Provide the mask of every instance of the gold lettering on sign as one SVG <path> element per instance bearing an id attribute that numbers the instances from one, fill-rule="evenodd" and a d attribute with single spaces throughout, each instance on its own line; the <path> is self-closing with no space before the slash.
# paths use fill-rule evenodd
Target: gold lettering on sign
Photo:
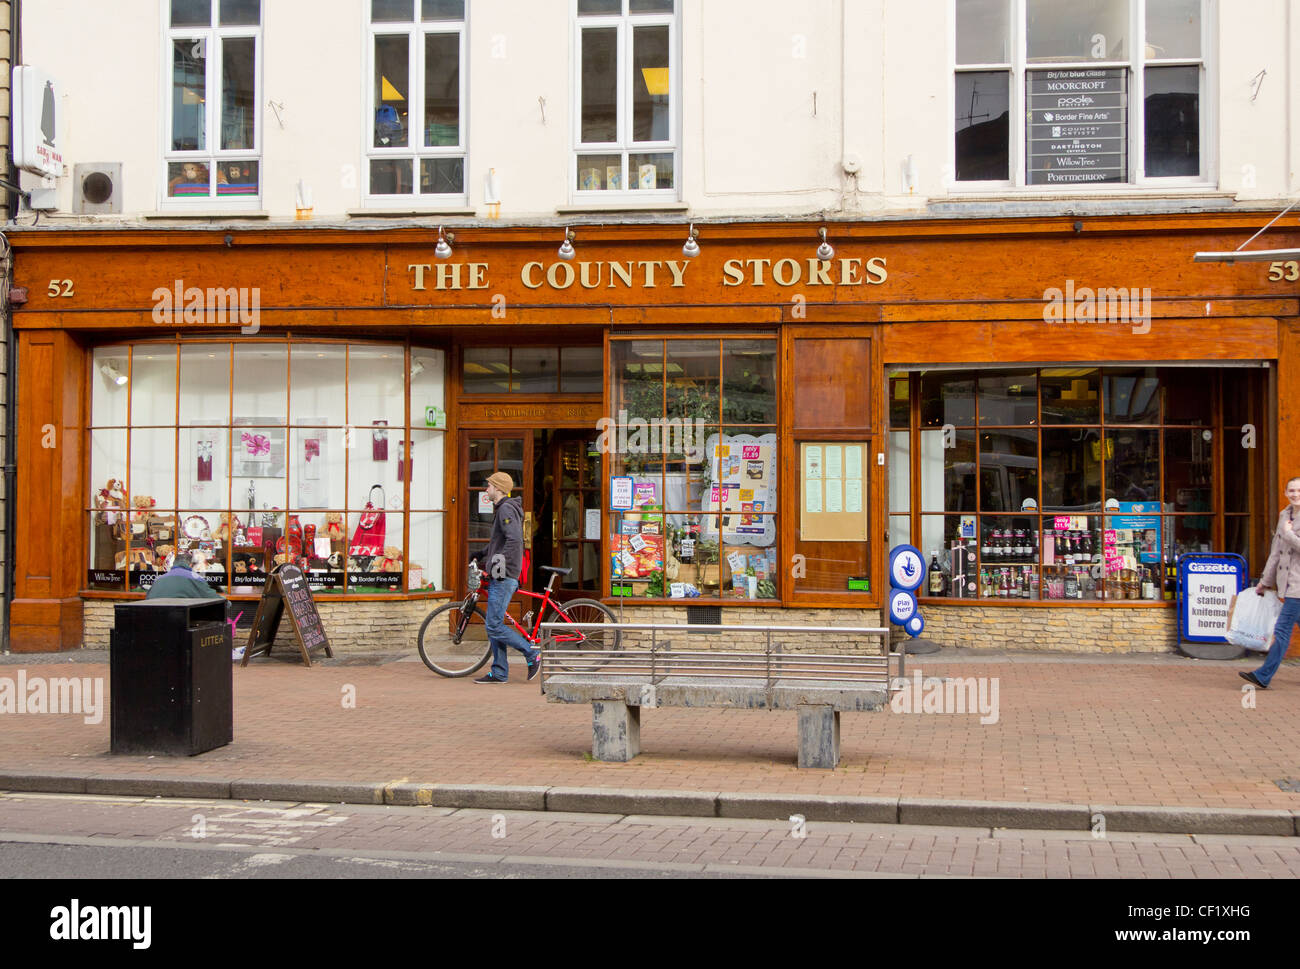
<path id="1" fill-rule="evenodd" d="M 838 258 L 838 279 L 833 262 L 814 258 L 805 260 L 789 257 L 774 260 L 770 258 L 726 259 L 722 268 L 724 288 L 749 284 L 755 287 L 774 285 L 787 288 L 803 284 L 811 286 L 835 286 L 880 285 L 887 281 L 886 257 Z M 568 290 L 576 284 L 587 290 L 616 287 L 654 289 L 662 278 L 661 268 L 671 275 L 671 288 L 685 288 L 688 260 L 643 260 L 622 262 L 582 261 L 575 263 L 559 261 L 548 264 L 538 261 L 525 262 L 519 271 L 522 286 L 532 290 L 548 287 L 558 291 Z M 440 263 L 433 264 L 409 264 L 406 271 L 413 276 L 412 291 L 426 291 L 429 274 L 433 270 L 433 288 L 440 291 L 482 290 L 489 288 L 487 263 Z"/>
<path id="2" fill-rule="evenodd" d="M 458 290 L 462 288 L 461 278 L 462 264 L 440 263 L 436 266 L 437 272 L 436 289 L 441 290 Z"/>
<path id="3" fill-rule="evenodd" d="M 630 262 L 625 265 L 621 263 L 609 263 L 610 273 L 609 288 L 613 288 L 614 284 L 614 277 L 617 276 L 622 282 L 624 286 L 631 288 L 632 284 L 632 274 L 633 264 Z"/>

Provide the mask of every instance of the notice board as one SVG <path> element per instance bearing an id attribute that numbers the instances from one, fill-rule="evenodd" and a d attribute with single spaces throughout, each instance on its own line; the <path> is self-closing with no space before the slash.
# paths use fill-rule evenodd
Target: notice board
<path id="1" fill-rule="evenodd" d="M 800 491 L 800 537 L 802 541 L 864 542 L 868 540 L 869 528 L 866 467 L 868 445 L 862 442 L 805 442 L 800 444 L 799 465 Z"/>
<path id="2" fill-rule="evenodd" d="M 306 665 L 311 666 L 310 652 L 316 649 L 324 649 L 327 657 L 333 656 L 313 597 L 304 575 L 296 565 L 284 564 L 274 569 L 267 577 L 250 632 L 241 666 L 245 666 L 255 653 L 269 653 L 274 642 L 281 618 L 287 614 L 293 635 Z"/>

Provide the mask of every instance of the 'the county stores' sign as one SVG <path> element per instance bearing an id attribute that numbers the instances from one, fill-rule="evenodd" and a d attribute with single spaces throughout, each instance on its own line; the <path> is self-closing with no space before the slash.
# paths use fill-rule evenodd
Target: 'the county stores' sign
<path id="1" fill-rule="evenodd" d="M 524 262 L 519 271 L 519 282 L 528 290 L 625 289 L 686 288 L 690 260 L 561 261 L 547 263 L 538 261 Z M 783 258 L 728 259 L 722 266 L 721 284 L 725 287 L 882 285 L 888 278 L 885 257 L 855 257 L 826 260 Z M 489 262 L 451 263 L 408 263 L 406 270 L 413 291 L 445 291 L 486 290 L 492 287 Z"/>

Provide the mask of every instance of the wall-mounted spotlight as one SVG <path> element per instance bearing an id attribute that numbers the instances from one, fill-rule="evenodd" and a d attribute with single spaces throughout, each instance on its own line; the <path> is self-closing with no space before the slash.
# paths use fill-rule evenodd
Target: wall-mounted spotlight
<path id="1" fill-rule="evenodd" d="M 109 360 L 102 364 L 100 369 L 102 374 L 110 381 L 118 386 L 124 386 L 128 381 L 127 376 L 121 373 L 118 369 L 115 361 Z"/>
<path id="2" fill-rule="evenodd" d="M 698 243 L 698 232 L 691 223 L 689 230 L 688 237 L 682 249 L 683 256 L 688 259 L 695 259 L 700 253 L 700 247 Z"/>
<path id="3" fill-rule="evenodd" d="M 446 233 L 441 225 L 438 230 L 438 241 L 435 247 L 435 257 L 442 260 L 450 258 L 453 254 L 450 242 L 455 239 L 454 234 Z"/>
<path id="4" fill-rule="evenodd" d="M 823 226 L 819 231 L 821 242 L 816 251 L 817 258 L 823 261 L 828 261 L 834 258 L 835 252 L 834 248 L 829 243 L 827 237 L 827 229 Z"/>
<path id="5" fill-rule="evenodd" d="M 420 358 L 413 358 L 410 373 L 411 377 L 414 378 L 424 372 L 425 368 L 424 364 Z"/>
<path id="6" fill-rule="evenodd" d="M 558 250 L 558 255 L 560 259 L 568 261 L 575 258 L 576 252 L 572 242 L 576 236 L 571 228 L 566 227 L 564 240 Z"/>

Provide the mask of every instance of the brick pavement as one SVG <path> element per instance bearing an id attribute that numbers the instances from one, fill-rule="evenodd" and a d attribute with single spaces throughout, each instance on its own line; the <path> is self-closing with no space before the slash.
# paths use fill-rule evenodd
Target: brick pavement
<path id="1" fill-rule="evenodd" d="M 1300 808 L 1300 796 L 1278 789 L 1275 780 L 1300 776 L 1300 668 L 1285 666 L 1270 690 L 1258 693 L 1254 710 L 1244 708 L 1237 663 L 1029 663 L 1009 658 L 943 663 L 925 657 L 908 664 L 934 676 L 999 678 L 999 722 L 982 726 L 977 715 L 875 713 L 843 716 L 841 766 L 832 772 L 796 768 L 796 721 L 793 712 L 671 709 L 643 711 L 643 755 L 627 765 L 589 761 L 591 707 L 548 704 L 517 669 L 510 685 L 494 687 L 436 677 L 417 661 L 403 660 L 374 666 L 298 665 L 270 659 L 235 671 L 235 743 L 194 758 L 109 756 L 109 721 L 87 726 L 81 716 L 0 714 L 0 769 L 110 775 L 522 785 L 959 799 L 1026 802 L 1288 809 Z M 106 664 L 10 662 L 0 667 L 0 676 L 106 676 Z M 345 708 L 348 687 L 355 689 L 356 707 Z"/>
<path id="2" fill-rule="evenodd" d="M 626 866 L 701 868 L 797 873 L 1034 878 L 1300 878 L 1300 838 L 1123 834 L 1098 838 L 1078 833 L 811 822 L 797 839 L 787 822 L 676 818 L 310 804 L 286 804 L 9 794 L 0 796 L 0 848 L 27 838 L 47 843 L 162 844 L 240 848 L 277 853 L 282 860 L 303 853 L 369 853 L 390 858 L 526 859 L 535 862 L 617 863 Z"/>

